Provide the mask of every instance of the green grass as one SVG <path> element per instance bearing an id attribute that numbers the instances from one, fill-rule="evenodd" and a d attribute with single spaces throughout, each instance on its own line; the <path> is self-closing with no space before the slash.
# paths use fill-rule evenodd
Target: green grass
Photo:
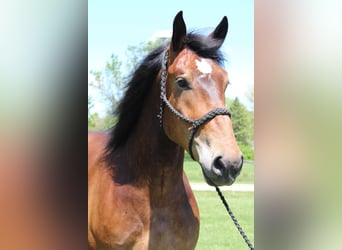
<path id="1" fill-rule="evenodd" d="M 226 211 L 224 206 L 218 196 L 216 192 L 210 191 L 194 191 L 195 196 L 200 210 L 200 233 L 197 245 L 196 250 L 218 250 L 229 249 L 240 250 L 249 249 Z M 242 192 L 222 191 L 229 205 L 249 239 L 254 244 L 254 192 Z M 190 182 L 197 183 L 205 183 L 200 165 L 188 158 L 185 158 L 184 169 Z M 246 184 L 254 184 L 254 164 L 245 162 L 240 175 L 237 179 L 235 183 Z"/>
<path id="2" fill-rule="evenodd" d="M 196 162 L 191 160 L 185 160 L 184 163 L 184 169 L 188 178 L 190 182 L 197 183 L 201 183 L 205 182 L 200 165 Z M 245 162 L 242 169 L 240 174 L 237 178 L 235 183 L 242 184 L 253 184 L 254 182 L 254 168 L 253 164 L 247 163 Z"/>
<path id="3" fill-rule="evenodd" d="M 199 207 L 201 219 L 200 226 L 200 234 L 196 249 L 197 250 L 215 250 L 232 249 L 237 250 L 242 249 L 249 249 L 230 218 L 223 205 L 215 192 L 209 191 L 194 191 Z M 238 192 L 224 191 L 223 193 L 227 200 L 229 205 L 252 244 L 254 243 L 254 192 Z"/>

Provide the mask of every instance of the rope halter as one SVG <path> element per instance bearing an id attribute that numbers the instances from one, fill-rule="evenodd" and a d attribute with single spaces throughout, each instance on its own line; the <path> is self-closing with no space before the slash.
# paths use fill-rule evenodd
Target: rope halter
<path id="1" fill-rule="evenodd" d="M 161 91 L 160 92 L 160 100 L 161 98 L 159 116 L 158 114 L 161 128 L 163 125 L 163 113 L 164 105 L 175 115 L 180 119 L 192 125 L 191 131 L 190 131 L 188 147 L 190 156 L 194 160 L 194 156 L 192 150 L 193 141 L 197 131 L 202 125 L 219 115 L 226 115 L 230 117 L 232 116 L 229 110 L 225 108 L 217 108 L 210 111 L 198 119 L 193 120 L 186 117 L 173 107 L 166 97 L 166 87 L 167 73 L 168 51 L 166 50 L 163 60 L 162 65 L 162 70 L 160 86 Z"/>

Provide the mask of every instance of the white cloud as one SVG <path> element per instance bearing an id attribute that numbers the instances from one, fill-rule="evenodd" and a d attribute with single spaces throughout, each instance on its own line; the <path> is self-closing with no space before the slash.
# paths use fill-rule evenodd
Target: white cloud
<path id="1" fill-rule="evenodd" d="M 154 41 L 158 39 L 159 38 L 171 38 L 172 34 L 172 30 L 158 30 L 160 31 L 156 31 L 148 40 L 150 41 Z"/>

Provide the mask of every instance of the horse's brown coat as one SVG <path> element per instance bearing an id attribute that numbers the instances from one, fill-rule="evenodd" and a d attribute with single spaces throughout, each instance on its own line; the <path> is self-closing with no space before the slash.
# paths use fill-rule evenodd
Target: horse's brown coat
<path id="1" fill-rule="evenodd" d="M 89 199 L 88 203 L 89 215 L 89 248 L 94 249 L 194 249 L 198 237 L 199 227 L 199 214 L 196 202 L 187 179 L 183 173 L 183 149 L 169 140 L 162 132 L 158 137 L 154 136 L 159 129 L 158 120 L 153 118 L 158 111 L 159 106 L 154 104 L 159 92 L 158 86 L 155 86 L 146 104 L 137 129 L 126 145 L 117 152 L 116 165 L 108 167 L 103 159 L 103 153 L 109 136 L 104 132 L 89 132 L 89 176 L 88 180 L 89 188 L 88 192 Z"/>
<path id="2" fill-rule="evenodd" d="M 113 249 L 186 250 L 195 248 L 199 233 L 199 211 L 192 191 L 183 170 L 184 149 L 187 145 L 190 125 L 180 120 L 167 110 L 165 110 L 162 129 L 158 117 L 160 104 L 160 70 L 143 100 L 137 116 L 125 141 L 120 137 L 120 141 L 108 155 L 108 146 L 113 145 L 110 132 L 90 132 L 88 137 L 88 249 Z M 169 100 L 180 112 L 192 118 L 200 117 L 209 110 L 225 105 L 224 91 L 228 80 L 226 73 L 211 56 L 216 58 L 215 51 L 222 45 L 228 26 L 225 17 L 208 39 L 213 45 L 206 60 L 207 66 L 211 68 L 210 74 L 203 74 L 196 65 L 196 61 L 202 60 L 200 56 L 182 44 L 185 33 L 185 25 L 180 13 L 175 18 L 172 42 L 167 48 L 170 54 L 168 75 L 166 87 Z M 203 143 L 205 150 L 204 163 L 210 163 L 205 167 L 210 168 L 214 156 L 222 162 L 218 166 L 241 169 L 241 153 L 235 141 L 230 119 L 226 117 L 216 117 L 200 128 L 196 139 L 196 151 Z M 187 93 L 175 85 L 176 77 L 186 77 L 191 83 L 191 89 Z M 218 183 L 225 183 L 228 177 L 216 172 Z M 218 152 L 222 155 L 217 158 L 214 152 Z M 195 155 L 198 159 L 200 152 L 195 151 Z M 199 39 L 199 44 L 206 40 Z M 130 95 L 136 91 L 131 89 Z M 228 161 L 227 167 L 223 159 Z M 140 77 L 135 83 L 140 83 Z M 204 48 L 211 48 L 205 44 Z"/>
<path id="3" fill-rule="evenodd" d="M 183 175 L 181 161 L 175 161 L 175 155 L 169 154 L 173 158 L 169 161 L 175 164 L 158 164 L 152 174 L 146 177 L 147 179 L 134 178 L 134 170 L 114 166 L 114 173 L 112 173 L 102 160 L 102 154 L 107 138 L 106 133 L 89 133 L 89 205 L 89 249 L 194 249 L 198 237 L 199 225 L 199 214 L 196 202 L 185 175 Z M 124 175 L 119 180 L 127 183 L 121 185 L 114 182 L 117 174 Z M 122 150 L 118 159 L 118 164 L 128 152 Z M 182 151 L 174 144 L 174 153 L 181 155 Z M 149 145 L 141 145 L 147 149 Z"/>

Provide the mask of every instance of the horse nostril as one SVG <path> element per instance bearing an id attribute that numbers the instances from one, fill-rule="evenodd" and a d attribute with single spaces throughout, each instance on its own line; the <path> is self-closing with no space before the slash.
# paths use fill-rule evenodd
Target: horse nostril
<path id="1" fill-rule="evenodd" d="M 223 176 L 225 172 L 225 170 L 226 168 L 221 156 L 217 156 L 219 157 L 216 157 L 213 163 L 213 169 L 216 174 Z"/>
<path id="2" fill-rule="evenodd" d="M 212 170 L 217 176 L 221 176 L 227 178 L 230 176 L 233 178 L 234 178 L 240 174 L 242 168 L 243 162 L 243 156 L 241 156 L 240 160 L 231 161 L 227 160 L 225 161 L 223 157 L 221 156 L 217 156 L 214 160 L 212 166 Z"/>

